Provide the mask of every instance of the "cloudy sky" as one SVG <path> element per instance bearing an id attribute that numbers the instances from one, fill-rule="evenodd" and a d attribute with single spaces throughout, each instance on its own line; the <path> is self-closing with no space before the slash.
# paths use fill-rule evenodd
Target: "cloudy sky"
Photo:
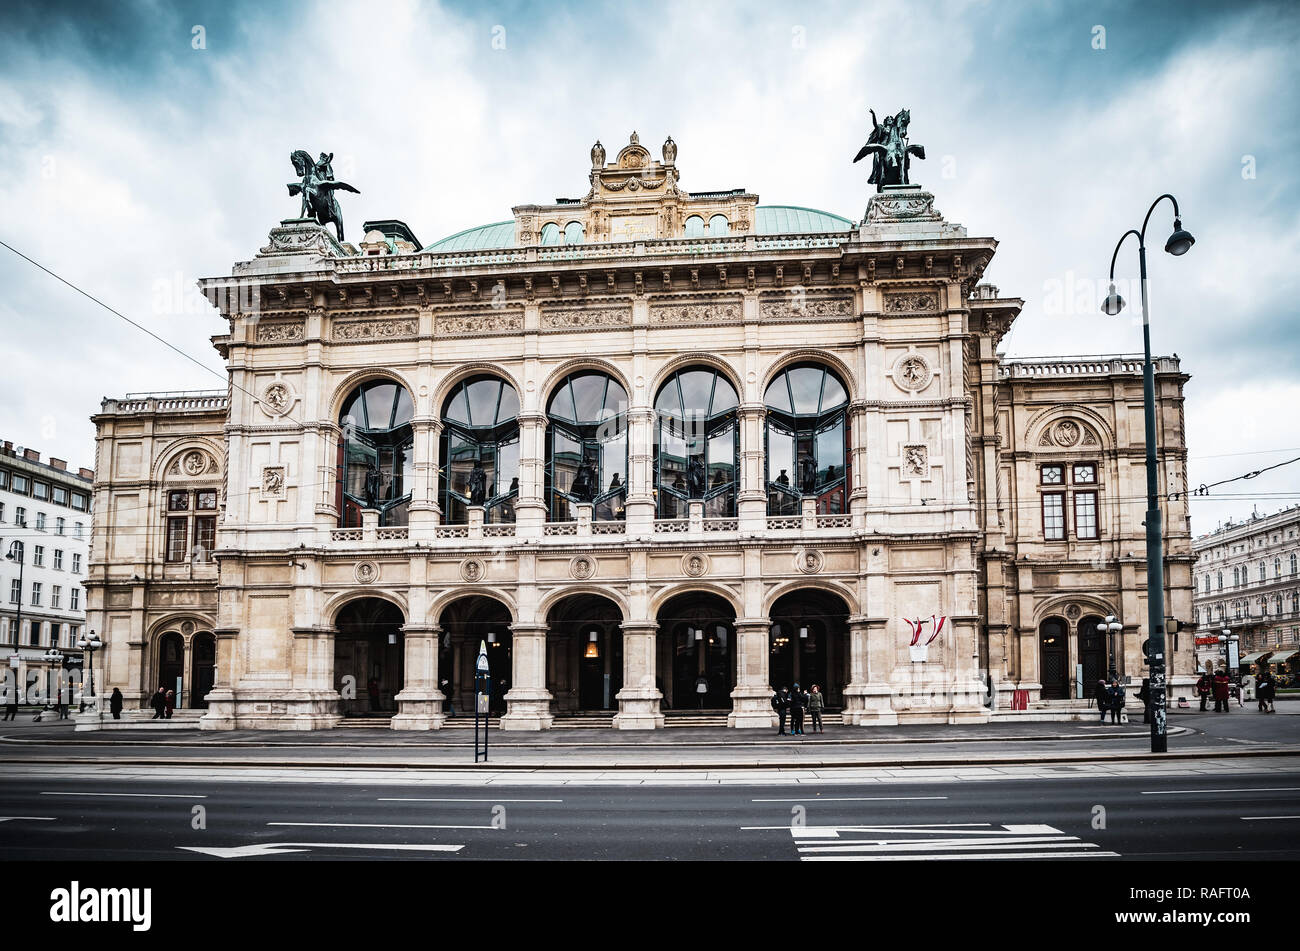
<path id="1" fill-rule="evenodd" d="M 1004 347 L 1010 357 L 1141 351 L 1141 323 L 1099 315 L 1095 303 L 1116 241 L 1163 191 L 1175 193 L 1197 246 L 1178 260 L 1159 252 L 1170 224 L 1167 205 L 1152 218 L 1151 295 L 1154 350 L 1178 353 L 1188 373 L 1187 421 L 1192 484 L 1210 483 L 1300 455 L 1300 334 L 1298 330 L 1300 17 L 1284 3 L 904 3 L 738 4 L 692 0 L 651 4 L 507 3 L 27 3 L 9 1 L 0 13 L 0 238 L 197 358 L 208 373 L 0 247 L 0 322 L 4 329 L 0 437 L 88 466 L 93 463 L 91 414 L 104 396 L 136 391 L 223 388 L 222 364 L 207 340 L 226 326 L 192 289 L 197 277 L 217 275 L 256 252 L 277 220 L 298 214 L 286 191 L 291 150 L 335 151 L 335 174 L 362 189 L 343 203 L 353 238 L 364 219 L 403 218 L 425 243 L 476 224 L 510 218 L 510 205 L 584 194 L 590 143 L 599 137 L 613 153 L 634 129 L 653 147 L 672 134 L 685 189 L 748 187 L 765 203 L 800 204 L 860 219 L 868 196 L 864 167 L 849 162 L 868 132 L 867 110 L 912 109 L 912 140 L 927 147 L 928 160 L 912 167 L 946 216 L 1002 243 L 985 279 L 1027 303 Z M 1194 530 L 1300 501 L 1300 463 L 1193 501 Z M 1132 277 L 1137 253 L 1128 245 L 1119 270 Z"/>

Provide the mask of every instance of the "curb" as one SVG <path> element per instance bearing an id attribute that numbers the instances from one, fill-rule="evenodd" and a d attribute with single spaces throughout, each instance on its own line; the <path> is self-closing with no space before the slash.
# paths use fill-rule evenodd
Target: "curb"
<path id="1" fill-rule="evenodd" d="M 1176 752 L 1160 754 L 1130 753 L 1092 755 L 1076 754 L 1049 755 L 1027 759 L 1004 756 L 977 758 L 933 758 L 903 762 L 886 760 L 834 761 L 781 761 L 730 763 L 666 764 L 594 763 L 589 762 L 533 764 L 507 763 L 450 764 L 397 762 L 358 763 L 353 761 L 288 761 L 264 762 L 245 760 L 179 759 L 126 759 L 76 758 L 0 761 L 11 766 L 84 765 L 196 767 L 285 768 L 370 770 L 375 769 L 470 772 L 627 771 L 723 771 L 777 769 L 806 770 L 812 769 L 873 768 L 877 769 L 943 766 L 1028 766 L 1078 763 L 1092 765 L 1120 762 L 1156 762 L 1174 760 L 1229 759 L 1259 757 L 1300 757 L 1300 750 L 1289 748 L 1264 748 Z"/>

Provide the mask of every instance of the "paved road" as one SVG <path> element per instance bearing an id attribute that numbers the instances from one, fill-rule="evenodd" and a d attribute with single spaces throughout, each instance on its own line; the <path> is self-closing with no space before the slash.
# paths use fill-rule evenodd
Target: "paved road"
<path id="1" fill-rule="evenodd" d="M 252 782 L 234 772 L 211 768 L 184 780 L 162 779 L 147 771 L 128 777 L 59 775 L 49 766 L 0 780 L 0 849 L 7 860 L 157 859 L 232 862 L 322 859 L 518 860 L 523 859 L 644 859 L 839 860 L 1076 858 L 1080 861 L 1143 859 L 1300 859 L 1300 762 L 1254 760 L 1248 769 L 1218 766 L 1193 775 L 1161 764 L 1115 775 L 1087 766 L 1056 778 L 992 779 L 985 773 L 902 776 L 886 783 L 844 776 L 803 783 L 756 775 L 707 786 L 688 776 L 653 785 L 630 785 L 624 777 L 508 785 L 413 783 L 392 774 L 343 782 L 305 770 L 283 771 L 271 781 Z"/>

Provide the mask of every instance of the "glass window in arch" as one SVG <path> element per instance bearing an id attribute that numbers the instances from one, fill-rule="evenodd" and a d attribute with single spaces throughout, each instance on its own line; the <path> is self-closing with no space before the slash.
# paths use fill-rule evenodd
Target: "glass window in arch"
<path id="1" fill-rule="evenodd" d="M 564 227 L 564 244 L 580 244 L 584 242 L 585 238 L 584 228 L 581 222 L 575 221 L 571 221 Z"/>
<path id="2" fill-rule="evenodd" d="M 593 517 L 598 520 L 624 519 L 628 467 L 626 413 L 628 400 L 625 389 L 608 375 L 595 371 L 584 371 L 566 376 L 552 393 L 547 405 L 546 482 L 549 516 L 552 521 L 571 521 L 577 518 L 576 504 L 583 503 L 593 504 Z"/>
<path id="3" fill-rule="evenodd" d="M 803 498 L 815 498 L 819 514 L 837 514 L 847 512 L 848 444 L 847 390 L 841 380 L 827 368 L 819 364 L 805 363 L 787 368 L 770 383 L 765 395 L 768 511 L 770 515 L 798 515 Z"/>
<path id="4" fill-rule="evenodd" d="M 380 526 L 406 526 L 413 479 L 413 402 L 408 391 L 394 380 L 378 379 L 361 384 L 345 400 L 339 419 L 342 432 L 338 449 L 336 499 L 341 527 L 360 527 L 363 509 L 378 509 Z"/>
<path id="5" fill-rule="evenodd" d="M 730 231 L 728 219 L 724 215 L 718 214 L 711 217 L 709 221 L 709 237 L 721 237 L 729 235 Z"/>
<path id="6" fill-rule="evenodd" d="M 656 414 L 654 488 L 658 519 L 687 518 L 689 500 L 703 501 L 705 517 L 735 517 L 738 485 L 738 428 L 736 416 L 738 401 L 735 389 L 726 377 L 711 367 L 695 367 L 676 372 L 661 387 L 655 401 Z"/>
<path id="7" fill-rule="evenodd" d="M 541 245 L 546 246 L 560 245 L 564 242 L 564 235 L 557 223 L 552 222 L 544 224 L 541 233 Z"/>
<path id="8" fill-rule="evenodd" d="M 468 506 L 483 506 L 485 522 L 513 522 L 519 493 L 520 432 L 518 423 L 519 401 L 514 387 L 496 377 L 481 374 L 458 383 L 445 401 L 442 414 L 440 498 L 445 524 L 465 524 L 468 519 Z"/>
<path id="9" fill-rule="evenodd" d="M 701 216 L 693 215 L 686 219 L 685 224 L 685 238 L 699 238 L 704 236 L 704 229 L 705 225 L 704 220 Z"/>

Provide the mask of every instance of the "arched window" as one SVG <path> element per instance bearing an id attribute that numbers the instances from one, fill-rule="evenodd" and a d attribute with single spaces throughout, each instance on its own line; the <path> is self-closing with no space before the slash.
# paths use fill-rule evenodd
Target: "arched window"
<path id="1" fill-rule="evenodd" d="M 1297 554 L 1293 553 L 1290 556 L 1290 573 L 1293 577 L 1298 574 L 1298 568 L 1300 568 L 1300 559 L 1297 558 Z"/>
<path id="2" fill-rule="evenodd" d="M 1292 614 L 1296 614 L 1300 613 L 1300 591 L 1293 591 L 1291 594 L 1291 610 Z"/>
<path id="3" fill-rule="evenodd" d="M 1217 572 L 1217 586 L 1218 590 L 1222 590 L 1224 585 L 1223 576 L 1223 572 Z"/>
<path id="4" fill-rule="evenodd" d="M 1210 591 L 1210 576 L 1207 574 L 1204 578 L 1203 588 L 1203 592 L 1207 595 Z M 1234 584 L 1236 583 L 1234 576 Z M 1235 569 L 1234 571 L 1234 575 L 1235 577 Z"/>
<path id="5" fill-rule="evenodd" d="M 547 407 L 546 488 L 551 521 L 569 521 L 576 518 L 576 503 L 594 504 L 593 517 L 598 520 L 624 519 L 628 465 L 626 420 L 627 396 L 623 387 L 608 375 L 593 370 L 567 375 L 552 393 Z"/>
<path id="6" fill-rule="evenodd" d="M 580 244 L 584 242 L 585 236 L 583 225 L 577 221 L 571 221 L 564 227 L 564 234 L 563 243 L 568 244 Z"/>
<path id="7" fill-rule="evenodd" d="M 705 517 L 731 517 L 735 515 L 739 473 L 738 458 L 737 393 L 725 376 L 710 367 L 692 367 L 673 374 L 660 389 L 655 402 L 657 432 L 654 478 L 657 518 L 687 518 L 689 499 L 703 500 Z"/>
<path id="8" fill-rule="evenodd" d="M 1233 586 L 1236 587 L 1240 585 L 1239 570 L 1235 566 L 1233 569 Z M 1205 591 L 1207 594 L 1209 591 L 1208 575 L 1207 577 Z"/>
<path id="9" fill-rule="evenodd" d="M 558 224 L 553 222 L 544 224 L 541 233 L 541 242 L 542 246 L 559 245 L 563 243 L 563 235 Z"/>
<path id="10" fill-rule="evenodd" d="M 1274 578 L 1281 578 L 1281 561 L 1280 557 L 1276 557 L 1274 563 Z"/>
<path id="11" fill-rule="evenodd" d="M 1265 561 L 1261 560 L 1258 567 L 1259 577 L 1259 581 L 1263 582 L 1267 580 L 1266 565 Z"/>
<path id="12" fill-rule="evenodd" d="M 338 421 L 343 431 L 338 448 L 336 502 L 341 527 L 360 527 L 362 509 L 379 509 L 381 526 L 406 525 L 413 481 L 413 434 L 411 424 L 414 403 L 405 388 L 392 380 L 379 379 L 360 384 L 345 401 Z"/>
<path id="13" fill-rule="evenodd" d="M 440 498 L 445 524 L 464 524 L 468 518 L 468 505 L 482 505 L 486 522 L 513 522 L 519 489 L 520 432 L 518 422 L 519 400 L 513 387 L 492 375 L 478 375 L 458 383 L 446 400 L 441 412 L 442 421 Z"/>
<path id="14" fill-rule="evenodd" d="M 730 230 L 728 220 L 723 214 L 716 214 L 710 218 L 708 231 L 710 237 L 728 236 Z"/>
<path id="15" fill-rule="evenodd" d="M 701 216 L 693 215 L 686 219 L 685 226 L 685 238 L 699 238 L 704 236 L 704 220 Z"/>
<path id="16" fill-rule="evenodd" d="M 818 513 L 842 513 L 847 511 L 848 399 L 845 386 L 830 370 L 818 364 L 806 363 L 789 367 L 773 380 L 765 393 L 768 508 L 769 515 L 794 515 L 799 513 L 801 498 L 816 497 Z"/>

